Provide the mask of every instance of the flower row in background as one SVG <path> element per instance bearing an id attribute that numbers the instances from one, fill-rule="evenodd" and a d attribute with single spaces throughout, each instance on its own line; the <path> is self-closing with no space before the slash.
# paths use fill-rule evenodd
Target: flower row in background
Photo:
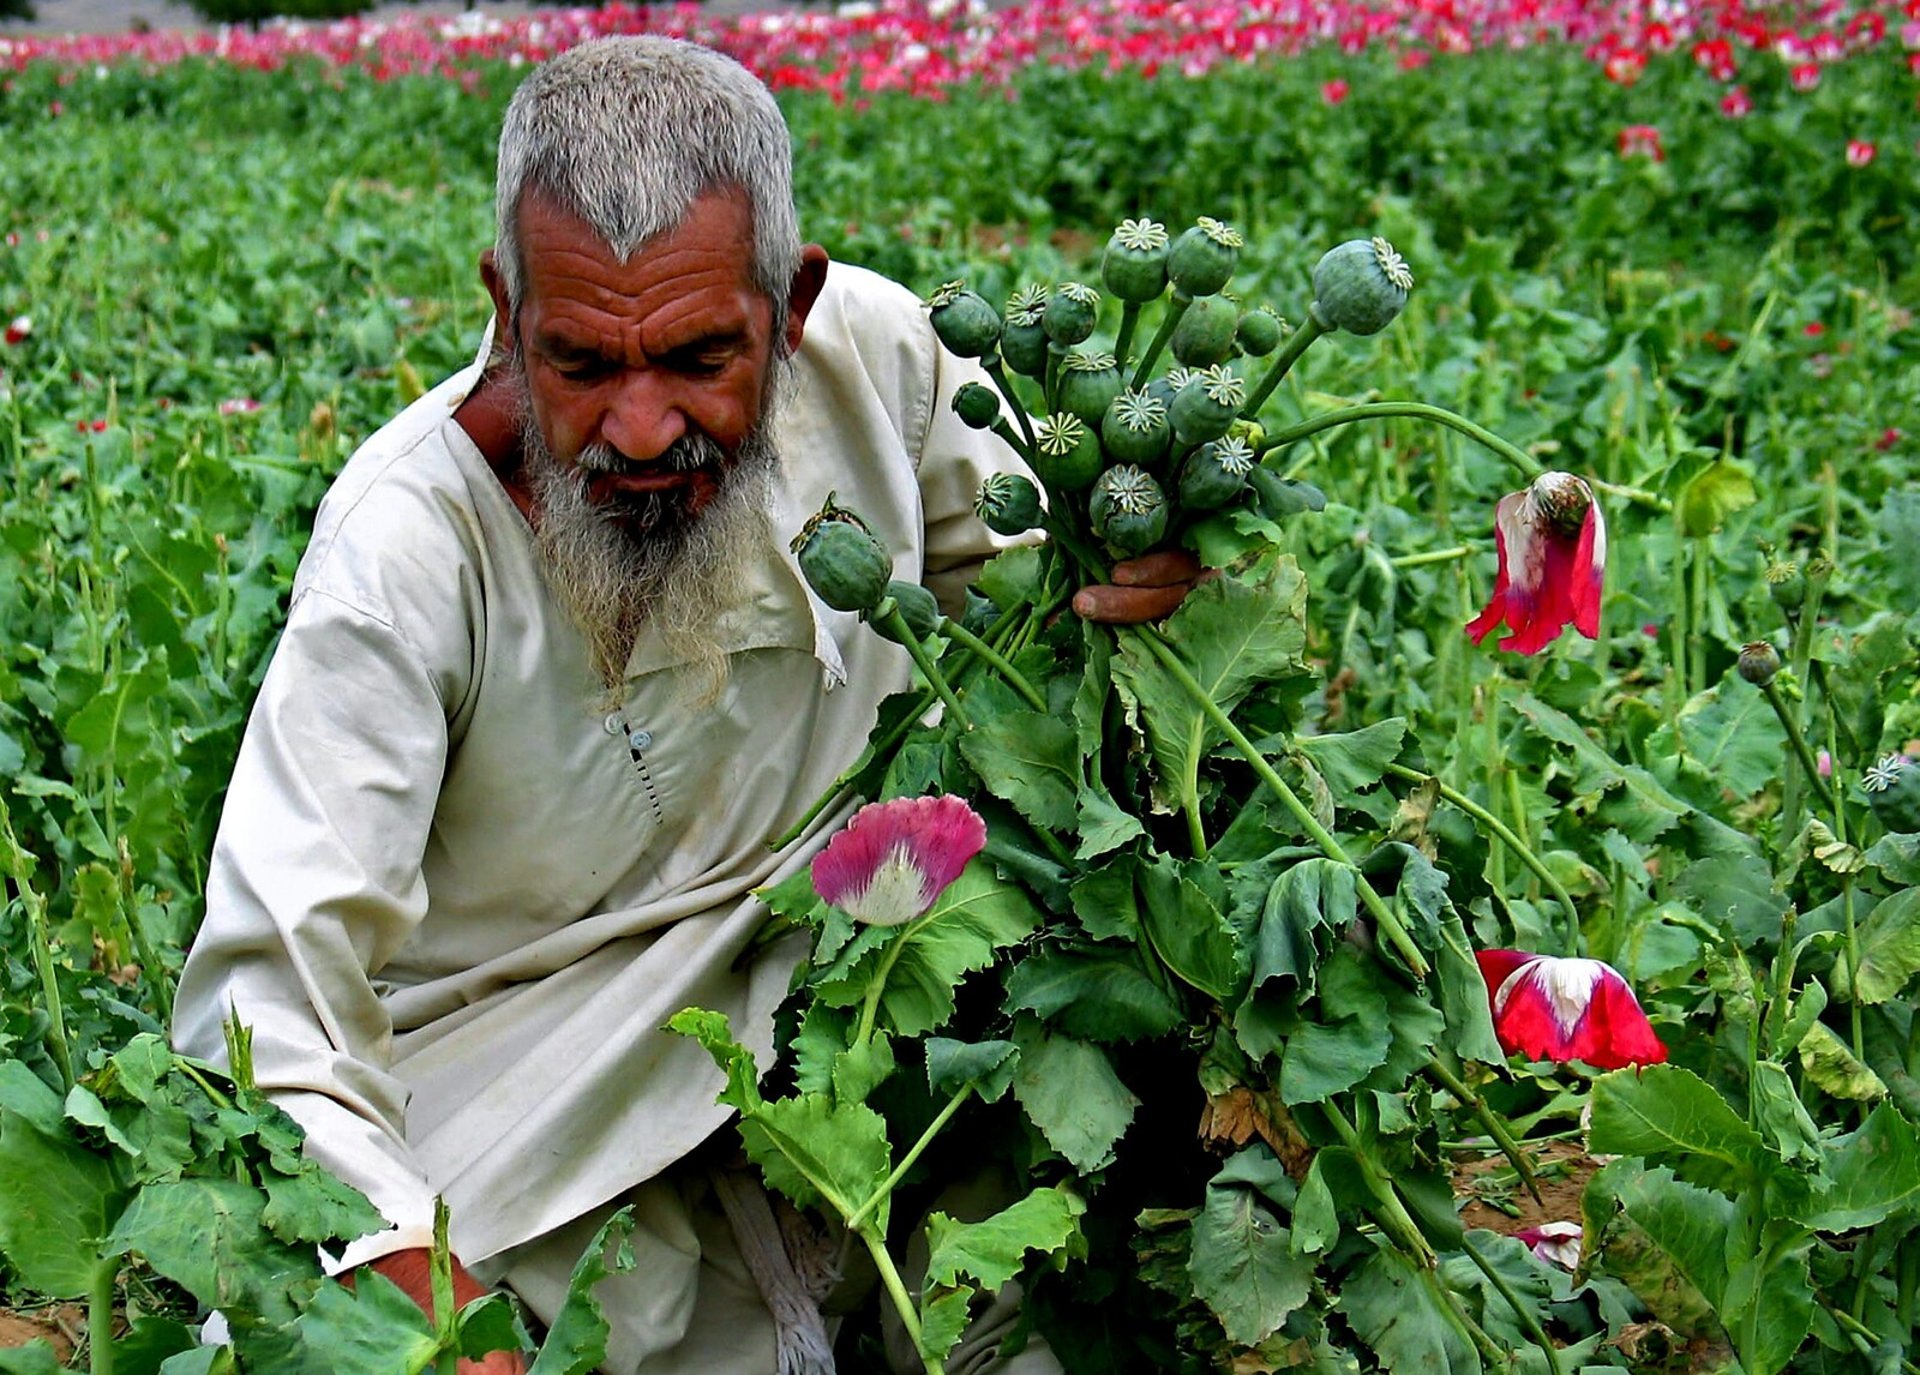
<path id="1" fill-rule="evenodd" d="M 693 4 L 648 7 L 614 1 L 603 8 L 543 10 L 506 18 L 471 11 L 454 17 L 420 15 L 314 23 L 282 20 L 257 29 L 0 39 L 0 67 L 46 61 L 84 66 L 130 62 L 157 66 L 206 57 L 273 71 L 302 56 L 391 76 L 427 73 L 454 75 L 484 61 L 537 62 L 585 39 L 615 33 L 658 32 L 696 39 L 732 53 L 779 89 L 821 89 L 840 95 L 888 90 L 933 94 L 967 83 L 1004 84 L 1035 64 L 1086 65 L 1199 75 L 1218 66 L 1328 46 L 1354 54 L 1382 45 L 1399 52 L 1410 69 L 1441 55 L 1575 43 L 1621 85 L 1633 84 L 1655 58 L 1689 59 L 1712 78 L 1731 83 L 1755 53 L 1790 64 L 1802 89 L 1817 84 L 1822 66 L 1894 42 L 1920 49 L 1920 0 L 1862 5 L 1829 0 L 1793 7 L 1720 0 L 1716 3 L 1536 0 L 1038 0 L 995 10 L 981 0 L 890 0 L 842 5 L 836 12 L 766 12 L 717 20 Z"/>

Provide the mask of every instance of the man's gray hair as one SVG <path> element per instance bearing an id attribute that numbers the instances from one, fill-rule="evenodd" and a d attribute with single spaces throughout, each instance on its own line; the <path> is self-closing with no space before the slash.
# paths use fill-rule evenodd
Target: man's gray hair
<path id="1" fill-rule="evenodd" d="M 754 229 L 753 283 L 774 305 L 776 348 L 781 344 L 789 287 L 800 262 L 800 240 L 792 196 L 790 139 L 784 120 L 768 88 L 732 58 L 698 45 L 654 35 L 591 40 L 560 54 L 536 69 L 516 91 L 506 114 L 498 152 L 496 264 L 513 310 L 521 303 L 526 278 L 517 216 L 524 197 L 537 192 L 558 209 L 583 220 L 623 261 L 649 241 L 677 227 L 703 192 L 737 189 L 748 197 Z"/>

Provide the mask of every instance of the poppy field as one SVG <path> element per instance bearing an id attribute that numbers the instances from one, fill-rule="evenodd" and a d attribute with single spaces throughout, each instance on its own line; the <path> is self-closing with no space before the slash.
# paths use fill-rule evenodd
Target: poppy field
<path id="1" fill-rule="evenodd" d="M 591 33 L 664 29 L 734 50 L 777 90 L 793 128 L 802 229 L 919 291 L 947 348 L 990 363 L 961 415 L 1024 453 L 1036 479 L 981 493 L 994 528 L 1045 534 L 990 563 L 957 621 L 888 582 L 854 511 L 822 511 L 816 591 L 910 648 L 921 686 L 891 701 L 826 807 L 867 800 L 808 870 L 768 893 L 769 939 L 807 941 L 773 1065 L 754 1065 L 720 1017 L 691 1008 L 672 1023 L 712 1051 L 768 1186 L 844 1226 L 871 1262 L 873 1299 L 839 1333 L 841 1370 L 884 1370 L 879 1309 L 935 1373 L 980 1296 L 1019 1278 L 1029 1334 L 1077 1371 L 1914 1372 L 1920 1359 L 1920 277 L 1920 9 L 1894 5 L 1036 3 L 1004 11 L 896 5 L 713 21 L 684 6 L 0 44 L 0 1260 L 0 1372 L 420 1371 L 516 1345 L 539 1374 L 592 1370 L 605 1346 L 590 1281 L 623 1261 L 616 1222 L 576 1275 L 577 1321 L 531 1336 L 501 1300 L 423 1315 L 383 1284 L 324 1281 L 316 1252 L 379 1226 L 365 1201 L 300 1156 L 298 1129 L 251 1083 L 244 1027 L 219 1068 L 171 1055 L 164 1038 L 174 978 L 197 923 L 220 798 L 317 500 L 356 442 L 472 355 L 488 313 L 473 262 L 491 236 L 492 138 L 525 65 Z M 1072 615 L 1073 591 L 1121 559 L 1176 547 L 1218 572 L 1157 626 L 1114 632 Z M 987 1160 L 1011 1185 L 999 1213 L 949 1217 L 941 1189 Z M 228 1339 L 198 1344 L 215 1307 Z"/>

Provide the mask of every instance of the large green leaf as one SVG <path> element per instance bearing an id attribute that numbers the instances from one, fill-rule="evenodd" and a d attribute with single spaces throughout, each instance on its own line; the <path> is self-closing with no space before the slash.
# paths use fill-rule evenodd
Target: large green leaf
<path id="1" fill-rule="evenodd" d="M 1218 1001 L 1230 1004 L 1245 988 L 1249 961 L 1236 931 L 1212 896 L 1175 861 L 1163 860 L 1141 868 L 1141 921 L 1155 952 L 1169 969 L 1190 985 Z"/>
<path id="2" fill-rule="evenodd" d="M 1078 1219 L 1087 1209 L 1083 1199 L 1066 1187 L 1035 1188 L 1029 1195 L 977 1223 L 958 1222 L 942 1212 L 931 1213 L 926 1224 L 930 1255 L 927 1271 L 928 1287 L 957 1287 L 965 1276 L 991 1294 L 1020 1273 L 1029 1250 L 1049 1256 L 1059 1252 L 1080 1233 Z"/>
<path id="3" fill-rule="evenodd" d="M 1383 1369 L 1398 1375 L 1475 1375 L 1483 1368 L 1472 1346 L 1454 1330 L 1435 1295 L 1414 1264 L 1396 1251 L 1382 1248 L 1342 1284 L 1338 1304 L 1357 1334 L 1374 1351 Z"/>
<path id="4" fill-rule="evenodd" d="M 315 1164 L 292 1177 L 266 1172 L 261 1180 L 268 1199 L 262 1214 L 262 1223 L 282 1241 L 318 1243 L 352 1241 L 385 1228 L 389 1224 L 363 1195 Z"/>
<path id="5" fill-rule="evenodd" d="M 1878 1074 L 1858 1060 L 1847 1045 L 1824 1023 L 1815 1021 L 1798 1046 L 1798 1055 L 1807 1079 L 1825 1092 L 1839 1098 L 1870 1102 L 1886 1097 L 1889 1090 Z"/>
<path id="6" fill-rule="evenodd" d="M 1673 751 L 1675 732 L 1682 750 L 1710 775 L 1717 786 L 1734 800 L 1742 801 L 1763 789 L 1784 767 L 1787 745 L 1781 727 L 1765 696 L 1730 674 L 1726 680 L 1689 700 L 1681 709 L 1670 731 L 1664 729 L 1653 737 L 1651 747 L 1662 754 Z"/>
<path id="7" fill-rule="evenodd" d="M 1792 1223 L 1776 1220 L 1761 1229 L 1758 1246 L 1728 1247 L 1728 1278 L 1722 1302 L 1729 1329 L 1747 1375 L 1774 1375 L 1786 1367 L 1810 1331 L 1815 1300 L 1810 1277 L 1811 1239 Z M 1747 1207 L 1757 1207 L 1757 1200 L 1748 1200 Z"/>
<path id="8" fill-rule="evenodd" d="M 1119 1138 L 1126 1131 L 1139 1101 L 1116 1074 L 1105 1052 L 1099 1046 L 1047 1033 L 1023 1018 L 1015 1032 L 1021 1059 L 1013 1081 L 1014 1093 L 1029 1119 L 1048 1143 L 1084 1175 L 1111 1164 Z"/>
<path id="9" fill-rule="evenodd" d="M 1657 837 L 1690 813 L 1692 808 L 1674 796 L 1642 768 L 1619 763 L 1568 716 L 1528 693 L 1518 693 L 1508 699 L 1537 732 L 1569 751 L 1575 814 L 1594 814 L 1603 825 L 1614 825 L 1632 840 L 1643 843 Z"/>
<path id="10" fill-rule="evenodd" d="M 879 1016 L 895 1033 L 918 1037 L 938 1028 L 954 1013 L 954 989 L 966 973 L 990 965 L 997 950 L 1025 938 L 1040 922 L 1040 913 L 1024 890 L 995 876 L 990 864 L 978 858 L 939 897 L 927 913 L 867 947 L 850 970 L 818 985 L 818 995 L 832 1006 L 863 1005 L 873 980 L 885 978 Z"/>
<path id="11" fill-rule="evenodd" d="M 144 1186 L 122 1213 L 107 1243 L 112 1253 L 138 1252 L 157 1271 L 184 1287 L 202 1302 L 225 1312 L 236 1324 L 251 1319 L 277 1327 L 293 1322 L 299 1298 L 319 1283 L 318 1258 L 312 1246 L 292 1246 L 276 1238 L 264 1224 L 265 1195 L 249 1184 L 222 1178 L 186 1178 Z"/>
<path id="12" fill-rule="evenodd" d="M 1039 712 L 1021 711 L 1006 714 L 976 727 L 959 738 L 960 752 L 991 793 L 1009 802 L 1033 825 L 1056 831 L 1074 830 L 1078 815 L 1078 800 L 1082 784 L 1078 738 L 1071 722 Z"/>
<path id="13" fill-rule="evenodd" d="M 1194 1295 L 1204 1301 L 1221 1323 L 1230 1341 L 1240 1345 L 1254 1345 L 1275 1331 L 1308 1297 L 1315 1267 L 1312 1259 L 1294 1253 L 1289 1232 L 1275 1217 L 1257 1191 L 1249 1187 L 1212 1185 L 1207 1189 L 1205 1205 L 1194 1223 L 1189 1269 Z"/>
<path id="14" fill-rule="evenodd" d="M 1846 1231 L 1875 1226 L 1899 1210 L 1920 1201 L 1920 1144 L 1913 1126 L 1889 1104 L 1878 1106 L 1859 1129 L 1828 1147 L 1826 1172 L 1831 1182 L 1799 1220 L 1821 1231 Z"/>
<path id="15" fill-rule="evenodd" d="M 749 1155 L 765 1174 L 767 1182 L 801 1207 L 815 1206 L 822 1198 L 845 1217 L 877 1191 L 891 1169 L 891 1150 L 883 1117 L 862 1103 L 837 1104 L 823 1094 L 805 1094 L 791 1098 L 768 1100 L 742 1116 L 738 1127 Z M 874 1215 L 878 1224 L 884 1227 L 887 1209 L 884 1203 Z"/>
<path id="16" fill-rule="evenodd" d="M 1920 888 L 1906 888 L 1879 902 L 1857 932 L 1860 958 L 1856 995 L 1850 993 L 1850 973 L 1846 957 L 1837 960 L 1831 977 L 1836 995 L 1867 1004 L 1885 1003 L 1897 996 L 1920 967 Z"/>
<path id="17" fill-rule="evenodd" d="M 53 1348 L 45 1339 L 37 1338 L 20 1347 L 0 1350 L 0 1375 L 59 1375 L 61 1366 Z"/>
<path id="18" fill-rule="evenodd" d="M 1294 736 L 1289 743 L 1293 752 L 1301 756 L 1319 772 L 1337 804 L 1382 782 L 1387 767 L 1399 755 L 1409 727 L 1405 718 L 1393 717 L 1352 732 L 1312 736 Z"/>
<path id="19" fill-rule="evenodd" d="M 1004 1040 L 964 1043 L 946 1038 L 930 1037 L 924 1042 L 925 1062 L 929 1091 L 938 1095 L 951 1095 L 968 1083 L 974 1084 L 976 1092 L 983 1101 L 996 1102 L 1009 1087 L 1018 1061 L 1018 1048 L 1013 1042 Z"/>
<path id="20" fill-rule="evenodd" d="M 0 1111 L 0 1252 L 32 1289 L 52 1298 L 73 1298 L 86 1294 L 105 1247 L 105 1241 L 127 1196 L 113 1163 L 62 1134 L 50 1135 L 10 1108 Z"/>
<path id="21" fill-rule="evenodd" d="M 1710 1085 L 1686 1068 L 1667 1064 L 1613 1071 L 1594 1081 L 1589 1148 L 1597 1152 L 1640 1156 L 1655 1162 L 1673 1165 L 1684 1180 L 1731 1192 L 1752 1186 L 1777 1163 L 1762 1139 Z"/>
<path id="22" fill-rule="evenodd" d="M 1135 881 L 1138 864 L 1131 858 L 1123 856 L 1075 881 L 1070 888 L 1070 900 L 1075 918 L 1087 935 L 1095 939 L 1137 940 L 1139 932 L 1139 912 Z"/>
<path id="23" fill-rule="evenodd" d="M 1736 1226 L 1736 1206 L 1723 1195 L 1682 1182 L 1666 1167 L 1642 1170 L 1618 1161 L 1592 1178 L 1583 1202 L 1589 1236 L 1605 1231 L 1607 1268 L 1629 1285 L 1658 1318 L 1685 1336 L 1718 1334 L 1722 1326 L 1717 1314 L 1725 1294 L 1729 1241 Z M 1611 1203 L 1618 1205 L 1632 1225 L 1624 1230 L 1611 1221 Z M 1606 1213 L 1600 1212 L 1602 1195 L 1608 1200 Z"/>
<path id="24" fill-rule="evenodd" d="M 1172 1031 L 1183 1019 L 1182 1003 L 1148 974 L 1137 951 L 1113 949 L 1078 952 L 1050 949 L 1026 957 L 1005 977 L 1006 1012 L 1032 1011 L 1074 1037 L 1103 1042 L 1124 1041 L 1158 1037 Z"/>
<path id="25" fill-rule="evenodd" d="M 1261 563 L 1246 576 L 1224 575 L 1194 590 L 1160 630 L 1177 657 L 1211 700 L 1227 712 L 1254 686 L 1304 670 L 1306 582 L 1291 557 Z M 1200 704 L 1134 633 L 1122 636 L 1113 671 L 1116 684 L 1133 707 L 1146 734 L 1156 771 L 1155 796 L 1160 807 L 1173 811 L 1186 797 L 1214 730 Z"/>
<path id="26" fill-rule="evenodd" d="M 1278 1084 L 1281 1100 L 1289 1106 L 1319 1102 L 1355 1086 L 1386 1061 L 1394 1036 L 1389 1003 L 1372 972 L 1379 967 L 1352 947 L 1343 945 L 1329 959 L 1321 972 L 1318 1020 L 1304 1021 L 1286 1038 Z"/>
<path id="27" fill-rule="evenodd" d="M 1252 945 L 1252 983 L 1257 988 L 1274 978 L 1293 979 L 1303 993 L 1312 991 L 1318 960 L 1315 933 L 1323 928 L 1335 933 L 1345 930 L 1357 913 L 1357 876 L 1352 866 L 1322 857 L 1291 863 L 1280 870 L 1270 886 Z"/>
<path id="28" fill-rule="evenodd" d="M 290 1375 L 393 1375 L 397 1371 L 424 1369 L 439 1345 L 431 1324 L 421 1307 L 392 1281 L 375 1271 L 365 1270 L 356 1275 L 353 1290 L 332 1281 L 322 1285 L 297 1323 L 299 1338 L 289 1349 Z"/>

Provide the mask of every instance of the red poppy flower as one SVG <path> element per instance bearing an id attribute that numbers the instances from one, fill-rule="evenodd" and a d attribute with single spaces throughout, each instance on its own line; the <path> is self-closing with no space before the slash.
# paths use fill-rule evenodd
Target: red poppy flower
<path id="1" fill-rule="evenodd" d="M 811 863 L 811 877 L 817 895 L 862 922 L 886 926 L 902 924 L 924 914 L 986 844 L 985 823 L 963 800 L 950 796 L 905 798 L 864 806 Z"/>
<path id="2" fill-rule="evenodd" d="M 1806 62 L 1793 67 L 1790 76 L 1790 83 L 1796 91 L 1808 92 L 1817 88 L 1820 83 L 1822 73 L 1820 64 L 1816 62 Z"/>
<path id="3" fill-rule="evenodd" d="M 1668 1055 L 1629 986 L 1615 969 L 1596 959 L 1547 957 L 1515 950 L 1487 950 L 1476 954 L 1488 991 L 1496 1033 L 1503 1050 L 1535 1060 L 1579 1060 L 1601 1069 L 1663 1063 Z"/>
<path id="4" fill-rule="evenodd" d="M 1849 166 L 1857 168 L 1868 166 L 1874 161 L 1877 154 L 1877 147 L 1873 142 L 1855 139 L 1846 143 L 1845 160 Z"/>
<path id="5" fill-rule="evenodd" d="M 1721 99 L 1720 108 L 1723 114 L 1730 118 L 1743 118 L 1753 110 L 1753 100 L 1743 87 L 1735 86 Z"/>
<path id="6" fill-rule="evenodd" d="M 1343 79 L 1336 78 L 1321 84 L 1321 96 L 1324 102 L 1330 106 L 1337 106 L 1346 99 L 1350 91 L 1349 83 Z"/>
<path id="7" fill-rule="evenodd" d="M 9 346 L 19 346 L 32 334 L 33 326 L 31 318 L 22 314 L 9 322 L 4 331 L 4 343 Z"/>
<path id="8" fill-rule="evenodd" d="M 1606 553 L 1606 525 L 1588 484 L 1572 474 L 1548 471 L 1522 491 L 1504 496 L 1496 506 L 1495 523 L 1498 569 L 1492 595 L 1484 611 L 1465 628 L 1477 646 L 1503 620 L 1511 633 L 1499 642 L 1499 649 L 1530 655 L 1550 644 L 1570 621 L 1587 638 L 1597 638 Z"/>
<path id="9" fill-rule="evenodd" d="M 1623 127 L 1618 134 L 1618 152 L 1622 158 L 1644 157 L 1656 162 L 1663 162 L 1666 157 L 1658 128 L 1650 125 L 1638 124 Z"/>

